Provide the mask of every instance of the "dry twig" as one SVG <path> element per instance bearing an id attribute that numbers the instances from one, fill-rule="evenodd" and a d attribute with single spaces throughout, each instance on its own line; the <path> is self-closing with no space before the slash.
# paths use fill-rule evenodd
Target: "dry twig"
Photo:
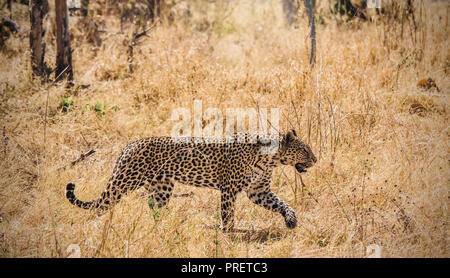
<path id="1" fill-rule="evenodd" d="M 134 46 L 136 46 L 138 42 L 139 39 L 144 36 L 150 31 L 154 28 L 159 21 L 159 19 L 158 19 L 149 27 L 140 33 L 134 34 L 129 44 L 128 45 L 128 57 L 129 69 L 130 73 L 133 73 L 133 62 Z"/>
<path id="2" fill-rule="evenodd" d="M 84 160 L 87 157 L 93 154 L 94 152 L 95 154 L 95 150 L 93 149 L 89 150 L 88 152 L 84 153 L 81 154 L 80 157 L 72 161 L 71 160 L 70 166 L 73 166 L 79 162 Z M 66 166 L 64 166 L 58 169 L 59 170 L 64 170 L 68 167 Z"/>

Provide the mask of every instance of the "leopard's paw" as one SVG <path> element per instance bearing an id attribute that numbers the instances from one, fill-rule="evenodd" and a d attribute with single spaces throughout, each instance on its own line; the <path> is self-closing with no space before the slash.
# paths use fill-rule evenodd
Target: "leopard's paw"
<path id="1" fill-rule="evenodd" d="M 294 229 L 297 225 L 297 218 L 294 211 L 293 210 L 289 210 L 284 216 L 286 225 L 289 229 Z"/>

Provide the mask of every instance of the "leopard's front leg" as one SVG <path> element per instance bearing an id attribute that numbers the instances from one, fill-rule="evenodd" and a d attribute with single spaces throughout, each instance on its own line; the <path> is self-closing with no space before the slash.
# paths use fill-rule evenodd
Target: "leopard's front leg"
<path id="1" fill-rule="evenodd" d="M 297 219 L 294 210 L 284 201 L 275 195 L 270 189 L 270 179 L 266 179 L 261 181 L 261 183 L 257 184 L 250 185 L 247 191 L 247 195 L 252 202 L 265 208 L 272 211 L 281 213 L 285 220 L 286 226 L 291 229 L 295 228 L 297 225 Z"/>

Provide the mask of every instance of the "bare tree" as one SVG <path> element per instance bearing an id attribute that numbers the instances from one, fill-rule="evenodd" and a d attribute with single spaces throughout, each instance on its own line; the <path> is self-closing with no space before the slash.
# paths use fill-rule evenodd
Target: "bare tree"
<path id="1" fill-rule="evenodd" d="M 73 80 L 72 57 L 71 52 L 69 31 L 68 24 L 68 12 L 66 0 L 55 0 L 56 24 L 57 55 L 56 60 L 56 69 L 55 76 L 60 77 L 66 76 L 70 81 Z"/>
<path id="2" fill-rule="evenodd" d="M 335 0 L 332 2 L 330 2 L 330 11 L 335 14 L 340 14 L 341 16 L 346 15 L 350 18 L 357 17 L 358 17 L 363 20 L 367 20 L 367 17 L 364 12 L 367 6 L 367 1 L 358 1 L 361 3 L 357 4 L 355 0 L 353 4 L 352 1 L 348 0 Z"/>
<path id="3" fill-rule="evenodd" d="M 46 65 L 44 60 L 45 54 L 45 43 L 43 39 L 46 31 L 43 25 L 44 18 L 48 12 L 49 8 L 47 0 L 33 0 L 31 3 L 30 21 L 31 25 L 30 36 L 31 60 L 31 64 L 34 77 L 35 76 L 41 77 L 43 80 L 47 80 L 49 71 Z"/>
<path id="4" fill-rule="evenodd" d="M 81 0 L 81 4 L 80 11 L 81 9 L 81 14 L 83 17 L 87 17 L 88 13 L 89 0 Z"/>
<path id="5" fill-rule="evenodd" d="M 151 21 L 153 21 L 160 16 L 161 0 L 148 0 L 147 3 L 149 11 L 149 16 Z"/>
<path id="6" fill-rule="evenodd" d="M 9 17 L 12 21 L 13 17 L 12 19 L 12 0 L 7 0 L 7 7 L 9 11 L 10 14 Z"/>
<path id="7" fill-rule="evenodd" d="M 134 33 L 132 38 L 128 46 L 128 54 L 129 72 L 132 73 L 133 73 L 133 60 L 134 46 L 136 46 L 138 42 L 138 41 L 141 37 L 146 36 L 146 34 L 156 26 L 157 22 L 156 20 L 150 27 L 139 33 Z"/>
<path id="8" fill-rule="evenodd" d="M 289 25 L 293 25 L 297 20 L 297 13 L 299 8 L 298 1 L 296 0 L 282 0 L 282 5 L 286 20 L 288 24 Z"/>
<path id="9" fill-rule="evenodd" d="M 18 33 L 19 29 L 15 23 L 11 20 L 2 16 L 0 18 L 0 52 L 4 49 L 6 45 L 6 41 L 9 39 L 12 34 L 17 33 Z"/>
<path id="10" fill-rule="evenodd" d="M 308 15 L 308 19 L 310 27 L 311 48 L 310 63 L 312 65 L 314 65 L 315 61 L 316 43 L 315 22 L 314 14 L 315 4 L 315 0 L 303 0 L 304 3 L 307 15 Z"/>

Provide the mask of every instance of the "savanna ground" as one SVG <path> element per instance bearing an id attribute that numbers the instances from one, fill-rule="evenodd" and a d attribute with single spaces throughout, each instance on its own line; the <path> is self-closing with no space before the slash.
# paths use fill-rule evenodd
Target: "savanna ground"
<path id="1" fill-rule="evenodd" d="M 415 1 L 415 22 L 408 18 L 375 17 L 375 21 L 346 20 L 329 13 L 327 0 L 317 4 L 317 62 L 312 69 L 309 63 L 308 21 L 302 4 L 298 28 L 286 27 L 280 2 L 241 0 L 213 3 L 189 0 L 191 14 L 177 14 L 169 21 L 164 21 L 142 38 L 134 50 L 134 73 L 129 72 L 127 57 L 128 32 L 121 33 L 117 18 L 103 14 L 102 46 L 93 45 L 76 25 L 76 17 L 70 17 L 72 39 L 75 86 L 67 88 L 66 82 L 44 83 L 32 78 L 28 37 L 29 18 L 26 6 L 13 4 L 14 19 L 22 31 L 8 39 L 0 57 L 0 157 L 0 257 L 6 257 L 159 257 L 365 257 L 374 244 L 378 246 L 382 257 L 449 257 L 448 214 L 450 168 L 449 143 L 449 79 L 450 61 L 448 27 L 449 1 Z M 192 109 L 194 100 L 202 100 L 203 109 L 213 107 L 225 112 L 226 108 L 280 108 L 282 129 L 295 127 L 300 136 L 311 145 L 318 159 L 317 164 L 300 178 L 293 167 L 278 168 L 273 177 L 272 190 L 296 209 L 299 225 L 295 230 L 287 230 L 281 216 L 254 205 L 242 192 L 238 197 L 235 217 L 237 228 L 248 229 L 247 233 L 225 234 L 212 226 L 220 224 L 219 191 L 177 185 L 176 193 L 194 192 L 192 196 L 172 198 L 164 210 L 152 210 L 139 192 L 130 194 L 110 212 L 100 217 L 71 205 L 65 197 L 65 185 L 70 181 L 76 182 L 76 195 L 83 200 L 96 199 L 104 189 L 120 151 L 129 141 L 150 136 L 169 135 L 174 123 L 170 118 L 173 110 L 180 107 Z M 47 62 L 54 66 L 55 50 L 54 36 L 50 28 L 47 32 Z M 419 79 L 433 77 L 439 89 L 423 90 L 416 85 Z M 69 163 L 91 148 L 97 152 L 70 168 Z"/>

